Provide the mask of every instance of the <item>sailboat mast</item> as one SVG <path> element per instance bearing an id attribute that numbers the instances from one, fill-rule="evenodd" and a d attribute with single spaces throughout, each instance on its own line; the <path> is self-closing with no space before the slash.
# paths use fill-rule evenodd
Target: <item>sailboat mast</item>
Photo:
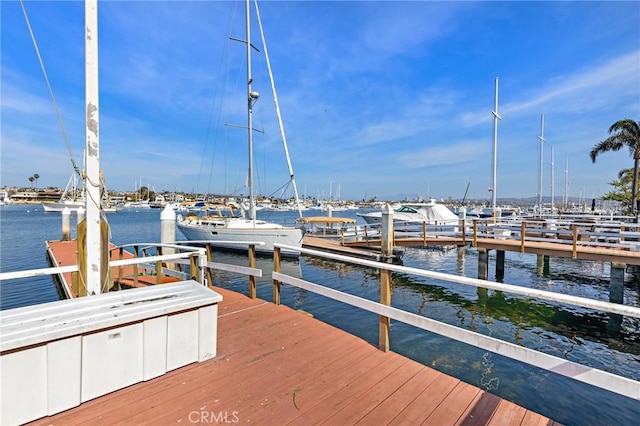
<path id="1" fill-rule="evenodd" d="M 494 220 L 496 219 L 497 195 L 497 148 L 498 122 L 501 118 L 498 113 L 498 76 L 495 79 L 494 104 L 494 109 L 492 113 L 494 117 L 493 130 L 493 140 L 492 163 L 492 182 L 491 186 L 492 196 L 492 213 Z"/>
<path id="2" fill-rule="evenodd" d="M 570 158 L 566 157 L 565 166 L 565 170 L 564 191 L 564 199 L 563 206 L 566 211 L 568 208 L 568 184 L 569 186 L 568 177 L 569 159 Z"/>
<path id="3" fill-rule="evenodd" d="M 545 143 L 544 134 L 544 114 L 541 114 L 541 128 L 540 135 L 537 137 L 540 141 L 539 164 L 539 170 L 538 193 L 538 197 L 539 215 L 542 216 L 543 198 L 543 161 L 544 141 Z"/>
<path id="4" fill-rule="evenodd" d="M 554 170 L 554 148 L 552 144 L 551 147 L 551 160 L 550 164 L 551 170 L 551 207 L 551 213 L 553 216 L 554 208 L 554 200 L 555 196 L 554 189 L 555 191 L 554 184 L 555 179 Z"/>
<path id="5" fill-rule="evenodd" d="M 250 21 L 250 4 L 249 0 L 245 0 L 246 34 L 246 45 L 247 67 L 247 91 L 248 113 L 248 177 L 250 212 L 250 219 L 254 221 L 256 220 L 256 214 L 253 183 L 253 129 L 252 124 L 253 120 L 252 116 L 253 112 L 253 105 L 259 94 L 252 92 L 252 79 L 251 56 Z"/>
<path id="6" fill-rule="evenodd" d="M 102 267 L 101 256 L 101 234 L 100 230 L 101 214 L 100 210 L 101 206 L 99 159 L 99 119 L 98 98 L 99 94 L 98 85 L 98 61 L 97 0 L 85 0 L 85 73 L 86 95 L 86 137 L 85 160 L 85 174 L 84 183 L 86 194 L 86 279 L 87 295 L 99 294 L 101 290 Z"/>

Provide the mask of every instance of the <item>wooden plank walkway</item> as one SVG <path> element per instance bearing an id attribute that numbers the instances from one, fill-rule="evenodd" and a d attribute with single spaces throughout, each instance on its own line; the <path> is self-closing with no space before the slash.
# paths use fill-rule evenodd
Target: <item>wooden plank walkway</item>
<path id="1" fill-rule="evenodd" d="M 565 242 L 539 241 L 526 240 L 523 248 L 520 240 L 510 239 L 477 238 L 476 247 L 485 249 L 527 253 L 558 257 L 573 258 L 574 252 L 573 245 Z M 640 265 L 640 251 L 623 250 L 618 248 L 577 245 L 575 259 L 619 263 L 633 265 Z M 456 245 L 460 246 L 474 243 L 470 237 L 463 241 L 461 237 L 428 237 L 426 238 L 397 238 L 393 241 L 395 246 L 408 247 L 416 247 L 440 245 Z M 380 246 L 380 240 L 368 240 L 370 241 L 345 242 L 345 245 L 353 248 L 364 247 L 368 244 Z"/>
<path id="2" fill-rule="evenodd" d="M 222 289 L 214 288 L 225 298 L 219 306 L 218 339 L 218 353 L 216 359 L 189 365 L 147 382 L 140 383 L 93 400 L 55 416 L 43 418 L 33 423 L 37 425 L 122 425 L 216 423 L 231 423 L 312 425 L 319 424 L 348 425 L 352 424 L 375 425 L 389 424 L 398 425 L 552 425 L 556 423 L 535 413 L 392 352 L 385 353 L 361 339 L 285 306 L 279 306 Z"/>

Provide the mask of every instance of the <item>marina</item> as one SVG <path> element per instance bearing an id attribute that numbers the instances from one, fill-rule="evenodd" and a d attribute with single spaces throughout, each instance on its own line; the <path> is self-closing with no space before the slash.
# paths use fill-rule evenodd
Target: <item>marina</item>
<path id="1" fill-rule="evenodd" d="M 135 201 L 121 194 L 112 199 L 107 192 L 99 154 L 101 124 L 113 149 L 112 121 L 128 103 L 105 101 L 102 122 L 99 97 L 111 94 L 110 86 L 98 90 L 98 0 L 84 1 L 84 37 L 59 46 L 84 44 L 84 104 L 81 109 L 85 135 L 83 171 L 77 166 L 24 3 L 20 3 L 76 174 L 84 181 L 79 204 L 62 195 L 56 204 L 0 205 L 0 424 L 8 426 L 27 424 L 167 424 L 184 423 L 325 424 L 634 425 L 640 413 L 640 234 L 636 210 L 637 160 L 630 211 L 635 217 L 595 215 L 595 195 L 590 215 L 563 217 L 554 208 L 553 182 L 549 215 L 545 215 L 543 192 L 544 113 L 541 120 L 538 202 L 532 210 L 497 206 L 498 77 L 494 88 L 491 208 L 468 219 L 465 202 L 454 210 L 430 197 L 359 211 L 353 203 L 335 204 L 331 190 L 326 205 L 329 216 L 303 219 L 257 2 L 244 1 L 244 37 L 230 25 L 228 39 L 243 46 L 246 81 L 235 94 L 247 111 L 246 125 L 223 124 L 246 129 L 248 166 L 245 184 L 228 191 L 226 176 L 220 205 L 237 207 L 241 215 L 217 214 L 200 203 L 211 197 L 177 190 L 178 182 L 194 182 L 195 160 L 182 180 L 171 181 L 175 191 L 151 194 L 149 185 L 139 194 L 149 208 L 129 208 L 107 218 L 107 203 Z M 290 180 L 280 188 L 282 200 L 257 204 L 253 136 L 266 130 L 252 116 L 260 95 L 255 89 L 266 74 L 252 70 L 252 57 L 264 56 Z M 638 151 L 638 122 L 628 119 L 616 122 L 608 132 L 619 132 L 594 147 L 590 157 L 628 145 Z M 387 163 L 413 176 L 434 158 L 439 167 L 445 158 L 416 145 L 405 151 L 404 169 L 391 157 Z M 192 135 L 166 135 L 180 148 L 181 162 L 207 156 L 194 154 Z M 113 18 L 123 3 L 101 8 L 101 28 L 121 28 Z M 357 139 L 372 147 L 384 141 L 371 137 L 382 132 L 367 125 Z M 128 157 L 135 158 L 134 169 L 145 160 L 128 144 L 119 154 L 123 171 Z M 446 152 L 470 153 L 465 172 L 480 152 L 453 142 Z M 30 175 L 29 199 L 38 201 L 40 172 Z M 202 94 L 190 93 L 189 99 L 224 98 L 202 86 Z M 324 162 L 324 176 L 348 167 L 326 151 L 336 162 L 334 171 Z M 150 129 L 147 147 L 163 152 Z M 291 184 L 296 201 L 285 200 L 285 190 Z M 234 160 L 229 171 L 244 174 L 243 167 Z M 242 110 L 223 101 L 218 111 Z M 164 106 L 174 105 L 166 93 L 158 98 Z M 102 65 L 109 83 L 115 67 Z M 106 60 L 115 51 L 108 35 Z M 519 110 L 511 98 L 504 111 Z M 212 64 L 196 70 L 210 76 Z M 230 131 L 229 147 L 240 145 Z M 300 87 L 287 85 L 295 98 Z M 312 201 L 324 206 L 324 195 Z M 200 120 L 191 112 L 190 124 Z M 387 181 L 371 187 L 380 190 Z"/>
<path id="2" fill-rule="evenodd" d="M 419 313 L 429 306 L 430 316 L 487 332 L 538 347 L 536 330 L 548 328 L 545 334 L 555 336 L 551 346 L 544 344 L 539 348 L 561 355 L 569 348 L 572 357 L 601 366 L 636 380 L 638 357 L 637 344 L 638 322 L 631 317 L 611 318 L 599 314 L 555 308 L 553 304 L 527 304 L 525 299 L 500 296 L 500 292 L 476 293 L 455 285 L 401 276 L 393 277 L 393 305 Z M 395 324 L 392 331 L 391 350 L 497 395 L 510 395 L 509 400 L 564 424 L 598 424 L 598 420 L 607 419 L 626 425 L 637 411 L 631 399 L 594 391 L 548 375 L 523 369 L 512 362 L 489 356 L 480 350 L 466 349 L 399 324 Z M 537 275 L 534 255 L 507 252 L 504 282 L 516 282 L 532 288 L 541 288 L 608 301 L 608 282 L 610 271 L 608 264 L 602 262 L 552 259 L 550 271 Z M 283 260 L 283 266 L 290 274 L 369 298 L 378 298 L 377 279 L 368 270 L 302 255 L 299 260 Z M 312 313 L 315 318 L 344 330 L 370 342 L 377 341 L 377 334 L 372 333 L 370 314 L 361 313 L 288 286 L 282 286 L 282 304 Z M 402 257 L 403 265 L 473 277 L 478 273 L 478 252 L 470 247 L 462 259 L 456 250 L 446 251 L 407 247 Z M 139 241 L 159 241 L 159 210 L 144 209 L 109 216 L 114 244 L 125 244 L 133 238 Z M 37 247 L 42 241 L 60 238 L 60 219 L 40 211 L 29 211 L 29 206 L 3 206 L 0 216 L 4 238 L 7 228 L 23 227 L 41 231 L 27 237 Z M 18 285 L 24 299 L 36 297 L 41 300 L 53 290 L 52 301 L 59 297 L 51 281 L 40 278 L 37 287 L 30 291 L 24 281 L 2 283 L 3 310 Z M 257 265 L 263 272 L 257 279 L 257 298 L 271 300 L 272 259 L 257 257 Z M 219 270 L 213 279 L 225 289 L 247 295 L 247 278 Z M 572 402 L 582 406 L 584 401 L 605 399 L 609 408 L 582 411 L 578 414 L 554 409 Z M 220 252 L 215 254 L 214 261 L 247 265 L 246 255 Z M 624 289 L 625 305 L 638 305 L 638 285 L 627 280 Z M 293 213 L 270 214 L 283 222 L 293 219 Z M 2 272 L 6 271 L 7 245 L 3 239 Z M 545 398 L 540 399 L 537 389 L 544 387 Z M 44 253 L 41 257 L 41 267 L 47 267 Z M 575 345 L 575 335 L 580 335 L 581 344 Z M 567 386 L 574 391 L 570 396 L 564 390 Z M 470 369 L 474 359 L 482 361 Z M 612 357 L 617 360 L 615 364 L 607 362 Z M 547 312 L 541 317 L 532 312 Z M 488 280 L 496 279 L 491 272 Z"/>

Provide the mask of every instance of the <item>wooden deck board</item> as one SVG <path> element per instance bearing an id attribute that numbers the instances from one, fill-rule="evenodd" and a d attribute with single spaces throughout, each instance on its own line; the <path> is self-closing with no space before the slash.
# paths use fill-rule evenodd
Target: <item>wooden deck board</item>
<path id="1" fill-rule="evenodd" d="M 459 381 L 453 389 L 429 416 L 423 421 L 422 425 L 447 424 L 457 424 L 465 420 L 465 414 L 469 413 L 472 409 L 472 402 L 477 401 L 482 391 L 480 389 L 460 381 Z M 507 424 L 520 424 L 519 421 L 515 423 L 504 423 Z"/>
<path id="2" fill-rule="evenodd" d="M 480 413 L 485 425 L 491 419 L 492 424 L 519 424 L 524 418 L 528 424 L 548 424 L 550 420 L 505 401 L 496 402 L 480 390 L 392 352 L 384 353 L 369 343 L 285 306 L 276 306 L 222 289 L 215 289 L 225 297 L 219 309 L 218 336 L 218 356 L 213 360 L 189 365 L 147 382 L 140 383 L 93 400 L 54 416 L 41 419 L 33 423 L 40 425 L 115 424 L 124 425 L 192 423 L 196 420 L 214 424 L 213 415 L 230 422 L 236 418 L 241 423 L 266 424 L 373 424 L 418 424 L 433 421 L 455 424 Z"/>
<path id="3" fill-rule="evenodd" d="M 399 368 L 392 374 L 386 377 L 383 383 L 379 382 L 356 397 L 354 401 L 335 413 L 324 422 L 327 424 L 355 424 L 361 420 L 370 412 L 380 405 L 383 401 L 390 397 L 396 390 L 403 386 L 425 367 L 418 364 L 409 363 L 405 368 Z"/>
<path id="4" fill-rule="evenodd" d="M 435 370 L 428 368 L 423 368 L 396 391 L 361 419 L 361 423 L 366 424 L 386 424 L 390 422 L 404 409 L 439 376 Z"/>
<path id="5" fill-rule="evenodd" d="M 437 378 L 415 398 L 409 405 L 399 412 L 397 416 L 388 424 L 392 425 L 411 425 L 420 424 L 431 414 L 456 386 L 460 381 L 452 377 L 446 375 Z"/>

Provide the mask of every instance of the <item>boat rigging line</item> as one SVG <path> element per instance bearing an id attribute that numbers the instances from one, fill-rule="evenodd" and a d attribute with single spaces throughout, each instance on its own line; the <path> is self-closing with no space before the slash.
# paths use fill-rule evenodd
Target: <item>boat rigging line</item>
<path id="1" fill-rule="evenodd" d="M 20 0 L 20 2 L 28 29 L 44 76 L 56 113 L 58 121 L 62 131 L 63 135 L 69 154 L 72 165 L 75 172 L 82 177 L 80 170 L 76 163 L 66 130 L 53 92 L 38 46 L 25 8 L 23 0 Z"/>
<path id="2" fill-rule="evenodd" d="M 284 149 L 290 177 L 292 184 L 297 207 L 299 215 L 299 217 L 302 217 L 302 209 L 296 185 L 292 166 L 288 149 L 284 127 L 280 111 L 274 80 L 270 63 L 265 37 L 258 7 L 257 0 L 254 0 L 257 19 L 260 31 L 265 58 L 270 80 L 274 101 L 279 127 Z"/>

